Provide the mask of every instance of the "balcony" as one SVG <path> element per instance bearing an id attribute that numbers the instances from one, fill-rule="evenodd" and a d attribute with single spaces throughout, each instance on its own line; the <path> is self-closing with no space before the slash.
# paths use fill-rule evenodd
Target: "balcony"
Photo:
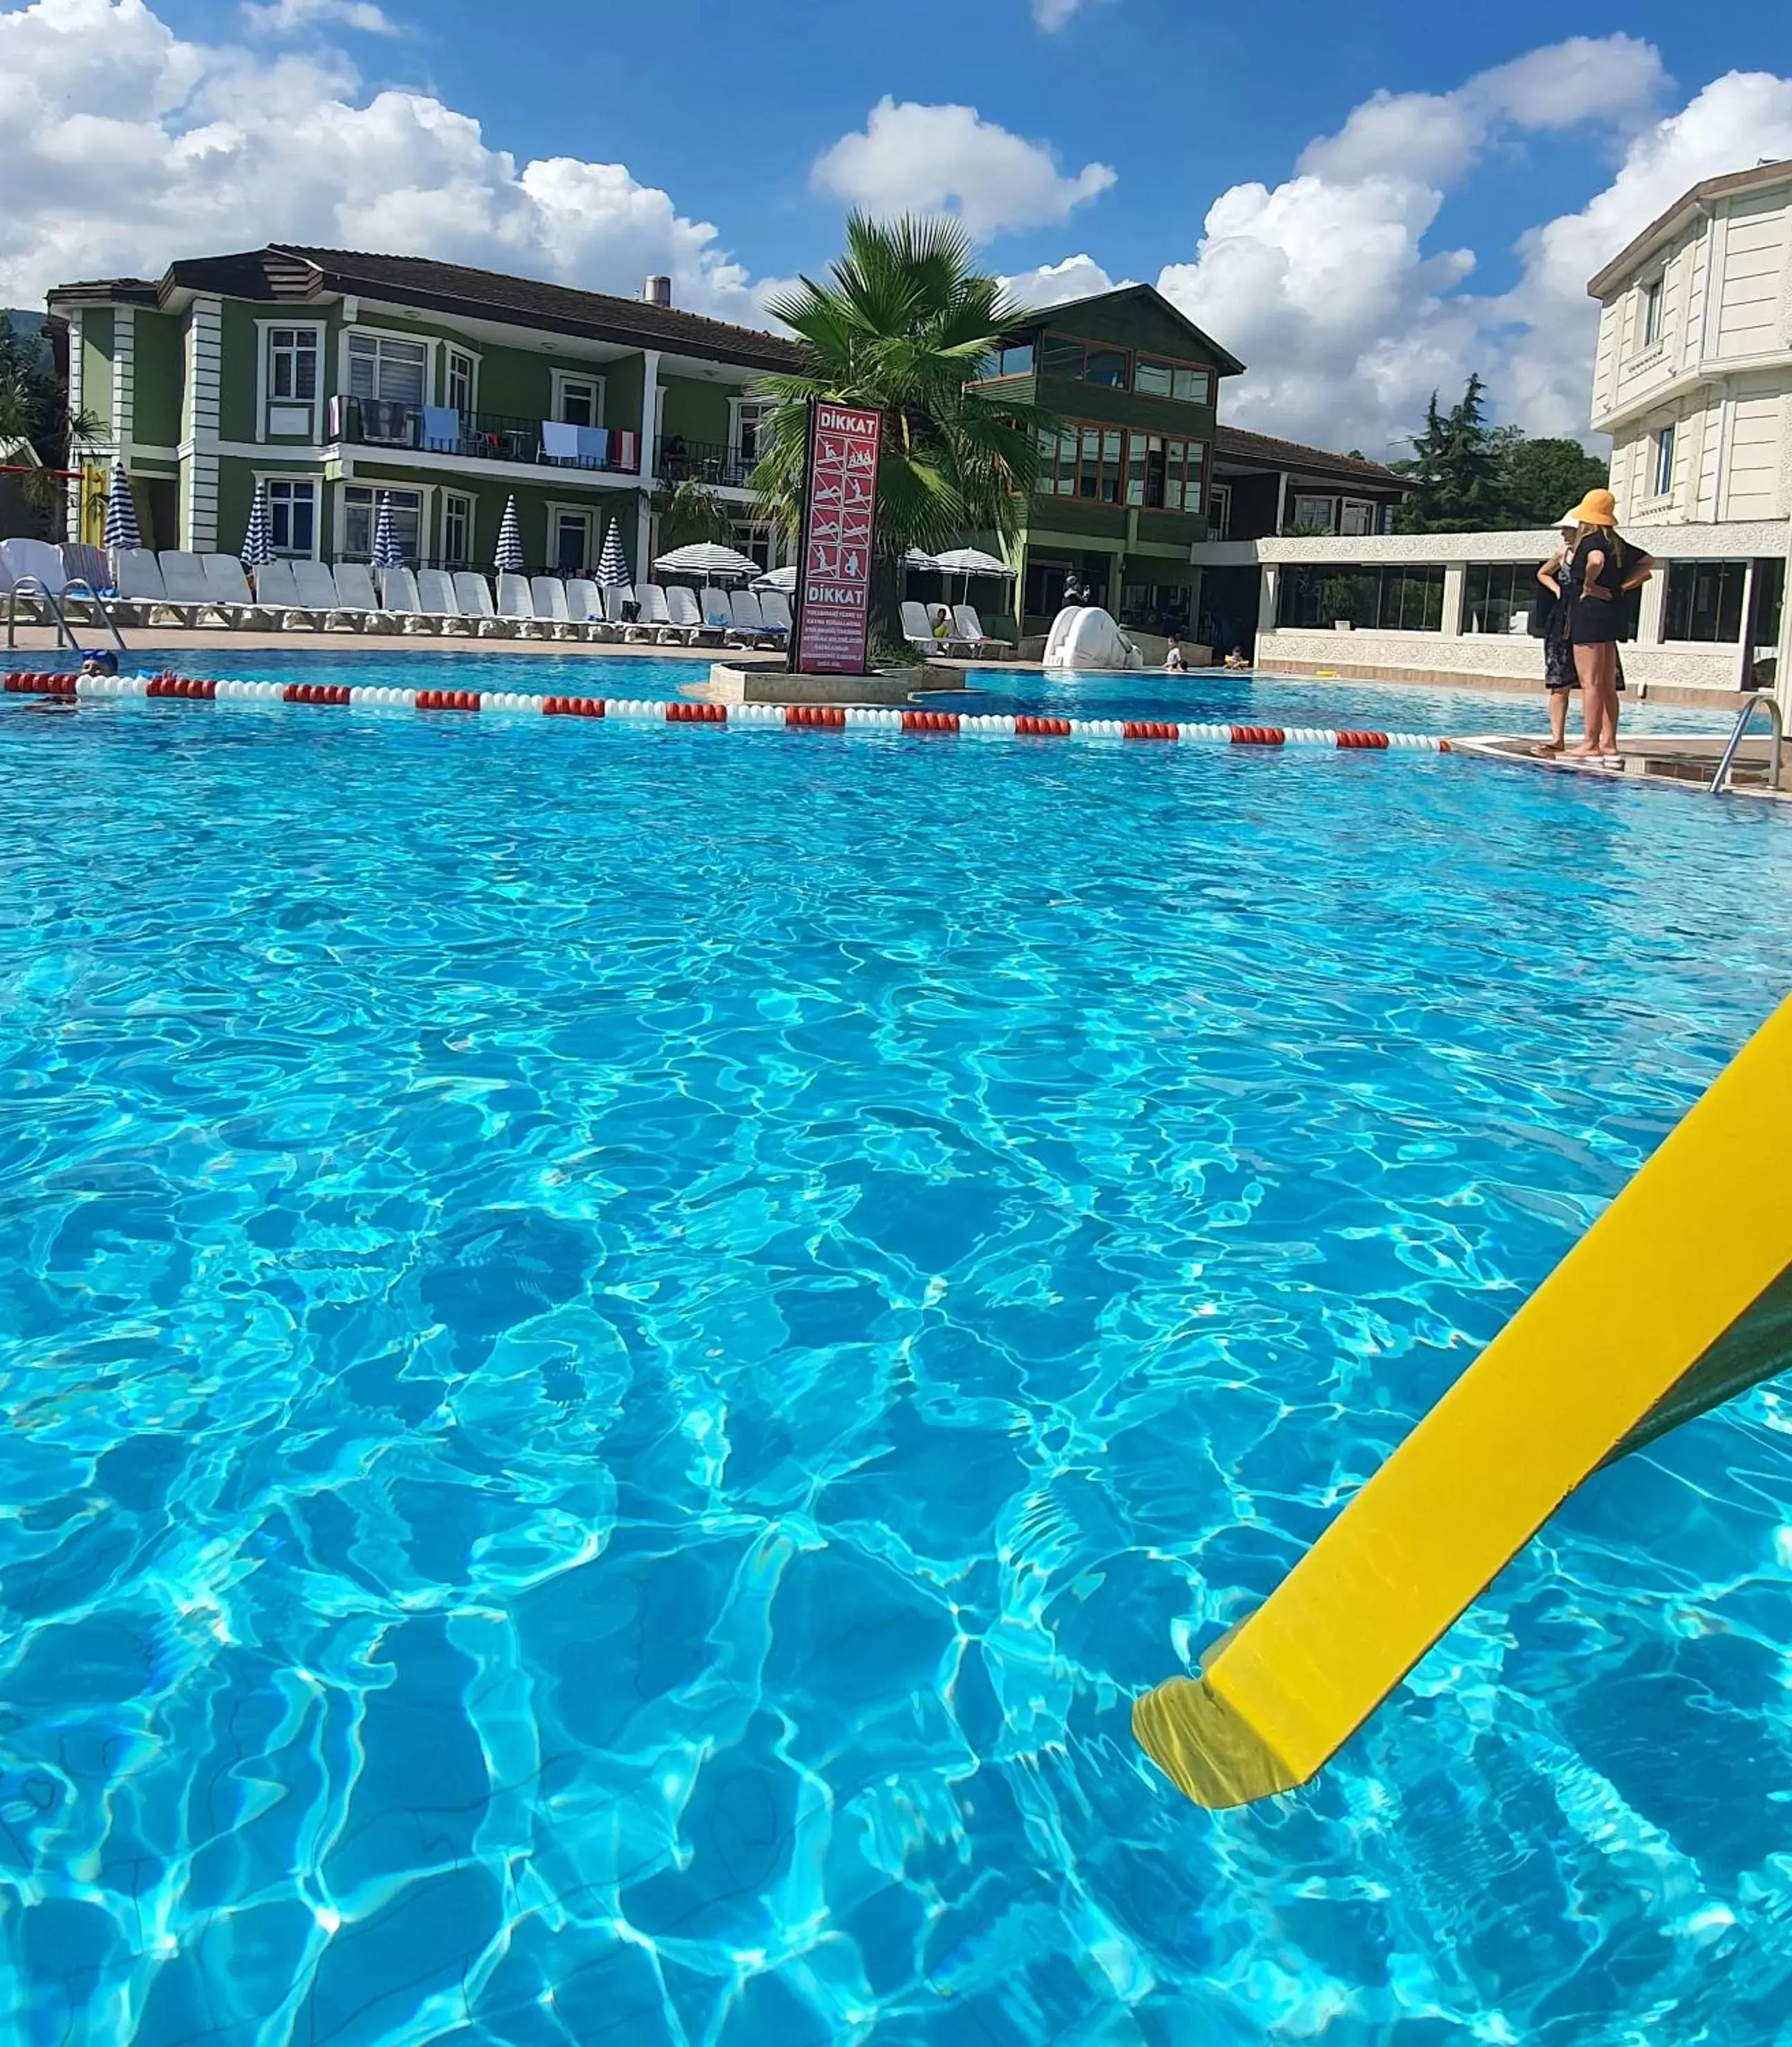
<path id="1" fill-rule="evenodd" d="M 748 488 L 758 457 L 725 445 L 693 440 L 673 434 L 660 435 L 656 444 L 656 474 L 673 485 L 691 481 L 711 487 Z"/>
<path id="2" fill-rule="evenodd" d="M 424 451 L 471 462 L 490 461 L 600 473 L 636 474 L 638 435 L 620 430 L 577 427 L 536 418 L 483 412 L 467 414 L 446 408 L 339 395 L 329 399 L 328 437 L 331 441 L 371 449 Z"/>

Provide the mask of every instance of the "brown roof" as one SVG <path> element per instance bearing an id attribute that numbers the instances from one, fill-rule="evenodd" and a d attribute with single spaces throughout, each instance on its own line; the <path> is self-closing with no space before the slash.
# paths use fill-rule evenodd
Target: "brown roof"
<path id="1" fill-rule="evenodd" d="M 336 292 L 396 301 L 413 307 L 741 365 L 765 371 L 789 370 L 797 361 L 794 345 L 778 335 L 645 302 L 414 257 L 329 250 L 300 245 L 271 245 L 261 250 L 175 262 L 157 284 L 123 279 L 60 286 L 50 294 L 52 301 L 165 303 L 174 291 L 188 290 L 263 301 L 301 303 Z"/>
<path id="2" fill-rule="evenodd" d="M 1589 296 L 1602 299 L 1608 289 L 1657 239 L 1676 225 L 1685 214 L 1713 199 L 1792 179 L 1792 158 L 1759 164 L 1749 169 L 1705 180 L 1693 186 L 1612 257 L 1588 284 Z"/>
<path id="3" fill-rule="evenodd" d="M 1322 473 L 1402 489 L 1411 488 L 1405 479 L 1386 466 L 1355 455 L 1340 455 L 1237 428 L 1221 425 L 1215 434 L 1215 456 L 1275 468 Z"/>

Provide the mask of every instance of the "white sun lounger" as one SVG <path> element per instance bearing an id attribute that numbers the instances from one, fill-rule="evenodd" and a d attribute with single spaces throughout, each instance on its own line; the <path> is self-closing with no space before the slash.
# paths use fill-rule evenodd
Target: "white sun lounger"
<path id="1" fill-rule="evenodd" d="M 582 637 L 575 629 L 569 608 L 565 585 L 558 577 L 544 575 L 531 578 L 530 589 L 535 617 L 544 636 L 563 640 Z"/>
<path id="2" fill-rule="evenodd" d="M 602 593 L 595 581 L 588 578 L 570 578 L 564 586 L 569 619 L 574 629 L 571 637 L 588 640 L 612 640 L 617 636 L 605 619 Z"/>
<path id="3" fill-rule="evenodd" d="M 258 602 L 251 591 L 241 563 L 236 557 L 214 553 L 199 556 L 204 582 L 212 607 L 234 626 L 255 630 L 279 629 L 279 616 L 268 606 Z"/>
<path id="4" fill-rule="evenodd" d="M 432 633 L 436 629 L 436 621 L 424 613 L 415 573 L 406 564 L 382 566 L 375 572 L 375 580 L 384 611 L 397 619 L 400 632 L 416 634 Z"/>
<path id="5" fill-rule="evenodd" d="M 931 629 L 928 609 L 915 600 L 904 600 L 900 606 L 900 620 L 904 639 L 914 651 L 932 656 L 967 653 L 971 651 L 970 643 L 960 637 L 955 631 L 944 639 L 936 638 Z"/>
<path id="6" fill-rule="evenodd" d="M 170 609 L 155 552 L 146 548 L 114 550 L 112 575 L 120 598 L 114 612 L 122 625 L 146 625 L 153 622 L 155 610 Z M 192 615 L 176 613 L 180 623 L 188 623 Z"/>
<path id="7" fill-rule="evenodd" d="M 720 633 L 725 641 L 734 635 L 733 623 L 727 594 L 717 586 L 705 586 L 699 593 L 699 602 L 706 631 L 711 633 Z"/>
<path id="8" fill-rule="evenodd" d="M 629 623 L 625 615 L 624 606 L 637 602 L 633 585 L 625 584 L 620 586 L 609 585 L 602 586 L 602 595 L 606 618 L 612 625 L 625 629 Z"/>
<path id="9" fill-rule="evenodd" d="M 732 625 L 735 635 L 757 648 L 776 644 L 778 637 L 765 622 L 758 596 L 750 590 L 736 590 L 729 594 L 728 600 Z"/>
<path id="10" fill-rule="evenodd" d="M 644 583 L 639 589 L 637 601 L 640 607 L 639 628 L 651 639 L 657 644 L 665 644 L 682 637 L 673 626 L 664 588 L 655 583 Z"/>
<path id="11" fill-rule="evenodd" d="M 977 611 L 966 603 L 952 608 L 952 616 L 958 635 L 978 654 L 990 650 L 1013 651 L 1012 643 L 989 635 L 985 630 Z"/>
<path id="12" fill-rule="evenodd" d="M 456 571 L 452 580 L 463 614 L 471 621 L 473 632 L 482 637 L 513 637 L 517 629 L 514 621 L 501 617 L 495 609 L 490 586 L 482 572 L 470 570 Z"/>
<path id="13" fill-rule="evenodd" d="M 359 615 L 363 632 L 396 630 L 399 621 L 385 610 L 374 587 L 369 565 L 360 563 L 339 563 L 333 571 L 339 614 L 345 616 Z"/>
<path id="14" fill-rule="evenodd" d="M 189 624 L 204 624 L 207 615 L 216 623 L 230 627 L 238 622 L 207 585 L 202 558 L 195 552 L 180 550 L 161 550 L 157 557 L 168 603 L 188 609 Z"/>
<path id="15" fill-rule="evenodd" d="M 551 625 L 545 631 L 538 629 L 528 578 L 519 573 L 499 571 L 497 579 L 497 608 L 499 618 L 509 621 L 510 631 L 521 637 L 535 638 L 552 636 Z"/>
<path id="16" fill-rule="evenodd" d="M 758 594 L 761 613 L 768 630 L 780 635 L 787 640 L 793 629 L 793 621 L 788 600 L 782 591 L 771 590 Z"/>
<path id="17" fill-rule="evenodd" d="M 415 573 L 420 609 L 438 632 L 445 634 L 466 633 L 472 629 L 470 622 L 464 617 L 451 574 L 439 569 L 420 569 Z"/>
<path id="18" fill-rule="evenodd" d="M 301 602 L 291 559 L 277 559 L 258 567 L 254 574 L 257 602 L 278 618 L 284 627 L 300 625 L 319 630 L 327 624 L 327 611 L 314 609 Z"/>
<path id="19" fill-rule="evenodd" d="M 720 632 L 713 633 L 705 622 L 695 593 L 687 586 L 675 585 L 668 586 L 665 592 L 672 628 L 683 637 L 686 644 L 720 644 Z"/>

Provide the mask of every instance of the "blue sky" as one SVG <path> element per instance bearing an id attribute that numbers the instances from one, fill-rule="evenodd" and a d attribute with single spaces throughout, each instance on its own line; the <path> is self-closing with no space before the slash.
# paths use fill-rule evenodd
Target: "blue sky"
<path id="1" fill-rule="evenodd" d="M 1229 409 L 1249 423 L 1381 451 L 1430 386 L 1482 369 L 1504 412 L 1540 430 L 1577 430 L 1585 408 L 1584 275 L 1692 178 L 1792 151 L 1792 31 L 1783 0 L 1689 10 L 1646 1 L 1591 22 L 1577 46 L 1539 10 L 1443 10 L 1395 0 L 1222 9 L 1180 0 L 910 0 L 899 10 L 791 0 L 661 0 L 650 10 L 546 0 L 0 0 L 0 126 L 24 140 L 0 178 L 0 294 L 27 304 L 54 276 L 159 267 L 176 255 L 279 238 L 412 248 L 628 291 L 648 265 L 673 271 L 682 303 L 752 319 L 765 283 L 826 262 L 849 199 L 961 211 L 993 265 L 1039 298 L 1124 278 L 1156 281 L 1252 366 Z M 103 122 L 106 149 L 131 165 L 127 186 L 71 161 L 69 112 Z"/>

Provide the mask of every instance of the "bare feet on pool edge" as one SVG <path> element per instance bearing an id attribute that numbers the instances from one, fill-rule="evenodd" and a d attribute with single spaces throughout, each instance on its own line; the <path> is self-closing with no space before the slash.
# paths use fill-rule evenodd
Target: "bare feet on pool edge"
<path id="1" fill-rule="evenodd" d="M 1598 760 L 1600 756 L 1599 749 L 1593 745 L 1584 744 L 1564 749 L 1562 758 L 1571 760 L 1591 761 Z"/>
<path id="2" fill-rule="evenodd" d="M 1539 759 L 1554 759 L 1562 754 L 1564 749 L 1562 745 L 1553 743 L 1539 743 L 1531 746 L 1530 752 L 1531 757 Z"/>

